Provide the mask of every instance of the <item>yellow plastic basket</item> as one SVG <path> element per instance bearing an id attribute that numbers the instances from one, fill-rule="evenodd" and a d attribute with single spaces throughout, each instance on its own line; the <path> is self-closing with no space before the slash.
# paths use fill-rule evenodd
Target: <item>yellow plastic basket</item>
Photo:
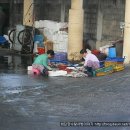
<path id="1" fill-rule="evenodd" d="M 114 68 L 114 72 L 116 72 L 124 70 L 125 67 L 124 64 L 117 64 L 119 65 L 115 65 Z"/>
<path id="2" fill-rule="evenodd" d="M 123 65 L 123 62 L 115 62 L 109 61 L 105 61 L 105 65 L 104 63 L 105 67 L 112 66 L 110 65 L 114 66 L 119 65 Z"/>

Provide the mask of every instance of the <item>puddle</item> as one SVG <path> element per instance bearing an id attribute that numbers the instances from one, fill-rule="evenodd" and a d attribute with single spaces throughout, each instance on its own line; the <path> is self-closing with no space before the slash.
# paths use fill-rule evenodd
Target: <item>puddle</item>
<path id="1" fill-rule="evenodd" d="M 8 90 L 4 93 L 9 94 L 18 94 L 24 92 L 24 90 Z"/>

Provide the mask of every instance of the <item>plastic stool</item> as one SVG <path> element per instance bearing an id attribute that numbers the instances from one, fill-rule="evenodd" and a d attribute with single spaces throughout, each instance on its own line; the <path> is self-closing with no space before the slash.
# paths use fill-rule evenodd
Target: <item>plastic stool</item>
<path id="1" fill-rule="evenodd" d="M 40 71 L 37 69 L 33 68 L 32 70 L 34 74 L 39 75 L 40 75 Z"/>

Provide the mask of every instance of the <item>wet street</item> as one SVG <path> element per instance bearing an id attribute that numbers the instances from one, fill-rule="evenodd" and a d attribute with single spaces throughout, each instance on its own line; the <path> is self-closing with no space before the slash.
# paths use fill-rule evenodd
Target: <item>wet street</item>
<path id="1" fill-rule="evenodd" d="M 0 130 L 130 130 L 130 126 L 126 127 L 121 126 L 111 127 L 88 126 L 87 123 L 94 122 L 130 122 L 130 66 L 126 66 L 125 70 L 120 72 L 114 73 L 110 75 L 101 77 L 87 78 L 81 78 L 59 77 L 51 77 L 45 78 L 41 76 L 28 75 L 26 70 L 27 66 L 31 64 L 32 61 L 30 57 L 10 56 L 1 57 L 0 66 Z M 69 122 L 86 122 L 86 126 L 80 127 L 66 127 L 66 125 L 69 125 Z"/>

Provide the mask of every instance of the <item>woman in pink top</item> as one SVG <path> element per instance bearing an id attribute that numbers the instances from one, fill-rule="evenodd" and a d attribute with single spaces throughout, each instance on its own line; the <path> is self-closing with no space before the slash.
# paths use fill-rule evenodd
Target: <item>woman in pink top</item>
<path id="1" fill-rule="evenodd" d="M 87 76 L 93 76 L 93 70 L 94 70 L 100 67 L 100 64 L 98 59 L 94 54 L 88 53 L 87 52 L 85 49 L 82 49 L 80 52 L 80 54 L 82 54 L 85 61 L 84 64 L 84 66 L 87 70 L 87 72 L 85 72 L 89 75 Z"/>

